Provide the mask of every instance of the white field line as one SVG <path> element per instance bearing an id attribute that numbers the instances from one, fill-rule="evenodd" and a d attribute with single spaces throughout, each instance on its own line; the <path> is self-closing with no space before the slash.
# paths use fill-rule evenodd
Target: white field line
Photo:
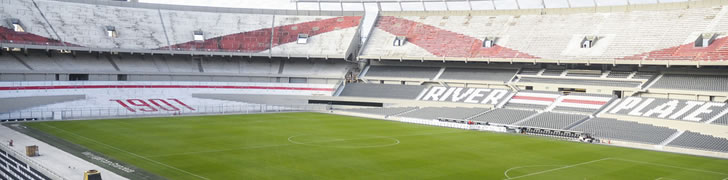
<path id="1" fill-rule="evenodd" d="M 525 177 L 536 175 L 550 172 L 559 170 L 564 169 L 570 168 L 582 165 L 593 163 L 597 162 L 612 159 L 610 158 L 602 158 L 604 159 L 600 159 L 589 161 L 576 164 L 564 166 L 562 167 L 550 169 L 542 171 L 540 171 L 523 175 L 510 178 L 506 178 L 509 179 L 516 179 L 520 178 Z"/>
<path id="2" fill-rule="evenodd" d="M 636 163 L 647 164 L 657 166 L 667 167 L 672 168 L 686 170 L 694 171 L 699 172 L 709 173 L 723 175 L 728 175 L 728 173 L 725 173 L 712 171 L 700 169 L 687 168 L 669 165 L 667 165 L 655 163 L 641 161 L 631 160 L 619 158 L 613 158 L 611 159 L 617 160 L 631 162 Z"/>
<path id="3" fill-rule="evenodd" d="M 509 171 L 523 168 L 532 167 L 549 167 L 558 166 L 560 167 L 564 165 L 530 165 L 528 166 L 518 166 L 507 169 L 504 173 L 505 177 L 507 178 L 511 178 L 508 174 Z"/>
<path id="4" fill-rule="evenodd" d="M 505 175 L 507 180 L 513 179 L 517 179 L 523 177 L 541 174 L 554 171 L 573 167 L 588 164 L 606 160 L 616 160 L 635 163 L 645 164 L 649 165 L 665 167 L 678 169 L 699 172 L 708 173 L 722 175 L 728 175 L 728 173 L 717 172 L 713 171 L 705 170 L 701 169 L 687 168 L 676 166 L 661 164 L 642 161 L 624 159 L 620 158 L 604 158 L 602 159 L 594 160 L 576 164 L 561 167 L 542 171 L 532 173 L 514 177 L 509 177 L 507 174 L 508 171 L 524 167 L 531 167 L 527 166 L 516 167 L 506 170 Z M 665 179 L 663 176 L 657 179 Z M 726 178 L 722 180 L 728 180 L 728 178 Z M 544 165 L 537 165 L 540 166 L 546 166 Z"/>
<path id="5" fill-rule="evenodd" d="M 201 179 L 209 180 L 209 178 L 204 177 L 184 170 L 165 164 L 148 158 L 116 147 L 97 141 L 75 133 L 58 128 L 54 126 L 43 123 L 42 125 L 57 129 L 70 134 L 83 138 L 96 143 L 109 147 L 122 152 L 127 153 L 132 155 L 146 160 L 175 170 L 191 175 L 197 177 Z"/>
<path id="6" fill-rule="evenodd" d="M 157 155 L 147 156 L 148 157 L 158 157 L 175 156 L 180 155 L 199 154 L 219 152 L 240 150 L 253 149 L 263 148 L 276 147 L 295 145 L 300 145 L 300 144 L 288 141 L 291 143 L 281 144 L 266 145 L 256 146 L 247 146 L 235 148 L 221 149 L 215 150 L 199 151 L 179 153 L 174 153 Z M 331 140 L 323 141 L 309 142 L 312 143 L 319 143 L 336 142 L 354 140 L 368 139 L 387 138 L 401 137 L 414 136 L 433 135 L 438 134 L 446 134 L 457 133 L 470 132 L 468 131 L 457 131 L 455 132 L 450 132 L 430 133 L 416 134 L 396 136 L 375 136 L 363 138 L 345 139 Z M 299 134 L 295 136 L 300 136 Z M 288 137 L 290 138 L 294 136 Z"/>
<path id="7" fill-rule="evenodd" d="M 677 180 L 675 179 L 667 178 L 663 177 L 660 177 L 654 180 Z"/>

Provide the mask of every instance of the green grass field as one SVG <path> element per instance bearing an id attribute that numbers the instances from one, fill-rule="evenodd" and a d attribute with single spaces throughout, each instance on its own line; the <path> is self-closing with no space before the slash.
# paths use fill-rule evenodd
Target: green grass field
<path id="1" fill-rule="evenodd" d="M 720 180 L 728 178 L 728 160 L 563 141 L 538 137 L 472 131 L 317 113 L 280 113 L 270 114 L 126 119 L 122 120 L 68 121 L 26 123 L 27 126 L 43 131 L 169 179 L 210 179 L 219 180 L 242 179 L 363 179 L 370 180 L 393 179 L 510 179 L 591 179 L 694 180 L 711 179 Z"/>

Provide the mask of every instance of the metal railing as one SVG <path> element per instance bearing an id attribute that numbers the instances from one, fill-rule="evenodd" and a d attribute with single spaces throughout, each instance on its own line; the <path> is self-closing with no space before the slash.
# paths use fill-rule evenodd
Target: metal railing
<path id="1" fill-rule="evenodd" d="M 131 117 L 158 117 L 188 115 L 213 115 L 236 114 L 268 113 L 271 112 L 303 112 L 322 111 L 327 110 L 327 106 L 323 105 L 269 105 L 265 104 L 245 105 L 226 105 L 189 105 L 181 107 L 134 106 L 126 107 L 87 108 L 56 108 L 16 111 L 8 113 L 0 114 L 0 122 L 16 122 L 40 120 L 66 120 L 89 119 L 126 118 Z"/>

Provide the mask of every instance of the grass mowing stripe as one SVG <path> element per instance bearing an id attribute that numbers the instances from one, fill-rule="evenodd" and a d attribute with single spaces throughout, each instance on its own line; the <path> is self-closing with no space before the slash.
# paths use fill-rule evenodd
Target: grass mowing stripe
<path id="1" fill-rule="evenodd" d="M 272 147 L 291 146 L 289 145 L 303 144 L 296 142 L 291 142 L 291 138 L 296 136 L 289 136 L 288 141 L 292 143 L 282 144 L 267 145 L 255 146 L 251 146 L 235 148 L 215 150 L 203 151 L 180 153 L 165 154 L 146 156 L 144 157 L 162 157 L 173 156 L 186 155 L 195 154 L 210 153 L 230 151 L 241 150 L 252 149 L 267 148 Z M 306 142 L 309 143 L 319 143 L 336 142 L 340 142 L 354 140 L 372 139 L 383 138 L 407 137 L 410 136 L 422 136 L 427 135 L 446 134 L 459 133 L 470 132 L 468 131 L 457 131 L 453 132 L 449 131 L 448 132 L 434 133 L 412 134 L 413 135 L 390 136 L 382 136 L 374 137 L 360 138 L 346 139 L 332 140 L 322 141 Z"/>
<path id="2" fill-rule="evenodd" d="M 95 143 L 106 146 L 119 151 L 138 157 L 154 163 L 159 164 L 172 169 L 191 175 L 197 177 L 201 179 L 209 180 L 208 178 L 189 172 L 169 165 L 159 162 L 137 154 L 106 144 L 90 138 L 80 135 L 79 134 L 64 130 L 51 125 L 46 124 L 42 124 L 42 125 L 56 129 L 64 132 L 70 134 L 83 138 Z"/>
<path id="3" fill-rule="evenodd" d="M 193 170 L 195 174 L 214 180 L 241 179 L 359 179 L 363 180 L 414 179 L 504 179 L 587 161 L 608 157 L 686 167 L 695 171 L 648 164 L 614 160 L 604 161 L 522 177 L 518 179 L 655 179 L 660 177 L 672 179 L 725 179 L 728 173 L 728 160 L 610 146 L 603 146 L 538 137 L 503 133 L 480 132 L 372 119 L 317 113 L 283 113 L 279 114 L 260 114 L 187 117 L 171 117 L 84 121 L 60 121 L 23 123 L 32 129 L 39 129 L 77 144 L 82 144 L 98 153 L 170 179 L 201 179 L 176 170 L 44 125 L 50 125 L 131 152 L 174 167 Z M 394 140 L 378 139 L 373 137 L 395 137 L 402 142 L 393 146 L 370 148 L 340 148 L 392 143 Z M 286 139 L 296 135 L 308 135 L 293 139 L 305 143 L 316 143 L 322 146 L 295 145 Z M 547 164 L 553 167 L 521 167 Z M 251 148 L 258 146 L 276 146 L 272 147 Z M 702 171 L 710 171 L 719 173 L 707 173 Z"/>

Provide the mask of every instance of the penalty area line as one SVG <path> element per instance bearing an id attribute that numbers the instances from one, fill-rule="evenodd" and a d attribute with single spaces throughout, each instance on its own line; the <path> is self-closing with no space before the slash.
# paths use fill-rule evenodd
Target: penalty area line
<path id="1" fill-rule="evenodd" d="M 122 152 L 141 158 L 150 162 L 152 162 L 184 173 L 194 176 L 201 179 L 210 180 L 210 179 L 190 172 L 171 166 L 160 162 L 155 160 L 150 159 L 146 157 L 138 155 L 138 154 L 127 151 L 107 144 L 98 141 L 78 134 L 73 132 L 58 128 L 54 126 L 42 123 L 42 125 L 56 129 L 88 140 L 98 144 L 103 145 Z"/>
<path id="2" fill-rule="evenodd" d="M 728 175 L 728 173 L 725 173 L 712 171 L 700 169 L 687 168 L 669 165 L 654 163 L 642 161 L 632 160 L 625 159 L 619 158 L 614 158 L 612 159 L 617 160 L 629 162 L 638 163 L 651 165 L 658 166 L 673 168 L 678 169 L 687 170 L 699 172 L 709 173 L 723 175 Z M 728 178 L 726 178 L 722 180 L 728 180 Z"/>

